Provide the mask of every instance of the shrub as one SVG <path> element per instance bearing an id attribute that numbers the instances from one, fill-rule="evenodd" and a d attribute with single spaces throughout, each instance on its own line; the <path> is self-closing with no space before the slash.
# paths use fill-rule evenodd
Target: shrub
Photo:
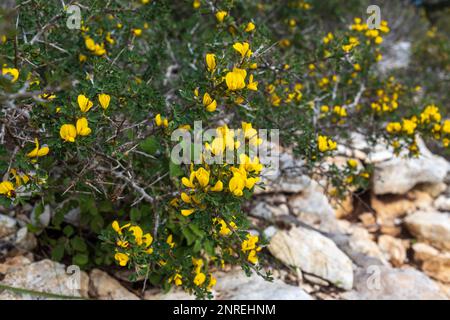
<path id="1" fill-rule="evenodd" d="M 251 148 L 264 143 L 256 128 L 279 129 L 281 144 L 292 149 L 297 157 L 305 160 L 304 173 L 326 175 L 332 186 L 329 191 L 338 196 L 368 186 L 371 168 L 351 158 L 344 167 L 326 164 L 326 159 L 352 140 L 352 132 L 363 133 L 372 144 L 384 139 L 400 152 L 406 148 L 412 156 L 417 154 L 416 133 L 429 136 L 449 147 L 450 124 L 425 97 L 420 107 L 411 108 L 420 88 L 405 86 L 393 77 L 380 77 L 374 67 L 382 57 L 382 43 L 391 30 L 384 20 L 379 30 L 370 30 L 361 16 L 331 32 L 322 29 L 320 1 L 159 1 L 122 1 L 70 2 L 81 7 L 81 30 L 67 29 L 67 10 L 55 1 L 18 1 L 17 7 L 3 10 L 1 56 L 2 70 L 0 99 L 2 107 L 1 154 L 0 165 L 5 178 L 0 187 L 2 205 L 18 207 L 30 203 L 35 206 L 29 229 L 39 234 L 40 249 L 56 260 L 69 260 L 83 267 L 116 265 L 133 270 L 133 280 L 165 287 L 178 286 L 201 297 L 208 297 L 215 281 L 210 271 L 228 264 L 240 265 L 248 274 L 252 269 L 267 279 L 271 276 L 263 270 L 265 238 L 255 234 L 241 205 L 251 197 L 255 187 L 263 184 L 264 165 Z M 171 136 L 176 129 L 192 134 L 195 120 L 216 131 L 216 136 L 205 137 L 202 163 L 178 164 L 171 159 L 171 151 L 179 141 L 172 141 Z M 239 141 L 245 141 L 244 151 L 225 164 L 208 164 L 209 159 L 240 147 Z M 51 207 L 50 225 L 38 224 L 39 217 Z"/>

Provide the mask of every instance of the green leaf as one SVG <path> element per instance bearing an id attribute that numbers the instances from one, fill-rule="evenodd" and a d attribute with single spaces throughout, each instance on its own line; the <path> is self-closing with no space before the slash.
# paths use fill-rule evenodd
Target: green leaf
<path id="1" fill-rule="evenodd" d="M 85 252 L 87 251 L 87 247 L 86 243 L 81 237 L 77 236 L 73 238 L 72 238 L 70 242 L 74 250 L 81 252 Z"/>
<path id="2" fill-rule="evenodd" d="M 175 164 L 171 161 L 169 165 L 170 178 L 171 177 L 177 177 L 182 176 L 184 175 L 184 171 L 182 169 L 180 165 L 177 165 Z"/>
<path id="3" fill-rule="evenodd" d="M 189 227 L 193 233 L 199 237 L 199 238 L 203 238 L 204 234 L 204 232 L 199 229 L 197 225 L 193 224 L 190 224 Z"/>
<path id="4" fill-rule="evenodd" d="M 102 229 L 104 226 L 104 220 L 102 216 L 98 215 L 91 220 L 90 225 L 91 228 L 93 232 L 98 233 L 100 233 Z"/>
<path id="5" fill-rule="evenodd" d="M 146 153 L 152 155 L 154 155 L 157 151 L 160 144 L 156 138 L 154 137 L 148 137 L 139 144 L 140 149 Z"/>
<path id="6" fill-rule="evenodd" d="M 61 244 L 58 244 L 52 249 L 51 254 L 52 260 L 59 261 L 61 261 L 64 255 L 65 248 L 64 244 L 60 243 Z"/>
<path id="7" fill-rule="evenodd" d="M 76 254 L 72 259 L 72 263 L 79 266 L 83 266 L 87 264 L 89 262 L 89 258 L 87 254 Z"/>
<path id="8" fill-rule="evenodd" d="M 183 234 L 185 237 L 189 246 L 196 240 L 196 237 L 194 233 L 187 228 L 182 228 L 184 229 L 181 229 Z"/>
<path id="9" fill-rule="evenodd" d="M 72 236 L 74 232 L 74 228 L 72 226 L 68 225 L 64 227 L 63 232 L 67 237 L 68 237 Z"/>
<path id="10" fill-rule="evenodd" d="M 131 221 L 135 222 L 139 222 L 139 219 L 140 221 L 142 214 L 141 216 L 141 212 L 140 210 L 136 208 L 132 208 L 130 211 L 130 217 Z"/>

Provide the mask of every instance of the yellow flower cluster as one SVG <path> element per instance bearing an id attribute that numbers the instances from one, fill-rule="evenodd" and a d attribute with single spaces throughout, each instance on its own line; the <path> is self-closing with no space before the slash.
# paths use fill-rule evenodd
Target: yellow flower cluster
<path id="1" fill-rule="evenodd" d="M 86 48 L 93 54 L 97 56 L 102 56 L 106 54 L 106 51 L 104 43 L 99 44 L 94 41 L 91 37 L 87 36 L 85 36 L 85 40 L 84 38 Z"/>
<path id="2" fill-rule="evenodd" d="M 291 88 L 288 81 L 283 80 L 279 79 L 274 82 L 267 85 L 264 91 L 269 95 L 268 98 L 269 101 L 273 107 L 279 107 L 282 103 L 289 104 L 295 102 L 300 102 L 303 96 L 302 92 L 303 86 L 301 83 L 297 83 Z"/>
<path id="3" fill-rule="evenodd" d="M 338 144 L 328 137 L 321 135 L 319 135 L 317 139 L 317 143 L 319 151 L 323 153 L 327 152 L 328 151 L 332 151 L 336 149 Z"/>
<path id="4" fill-rule="evenodd" d="M 258 262 L 257 252 L 261 251 L 261 247 L 257 245 L 259 241 L 259 237 L 255 235 L 247 234 L 246 238 L 243 242 L 242 240 L 241 248 L 242 252 L 243 252 L 247 255 L 247 259 L 250 263 L 255 264 L 259 263 Z"/>
<path id="5" fill-rule="evenodd" d="M 131 249 L 136 248 L 140 249 L 139 253 L 152 254 L 154 249 L 151 246 L 153 242 L 153 236 L 149 233 L 144 234 L 142 229 L 138 226 L 132 225 L 129 223 L 122 226 L 119 225 L 118 221 L 113 221 L 112 226 L 113 230 L 117 233 L 116 242 L 116 252 L 114 258 L 118 262 L 120 266 L 126 266 L 131 258 L 133 254 Z"/>
<path id="6" fill-rule="evenodd" d="M 212 112 L 216 111 L 219 96 L 224 98 L 233 97 L 234 103 L 239 104 L 243 103 L 244 99 L 240 93 L 245 89 L 252 91 L 258 91 L 258 82 L 254 80 L 254 74 L 248 75 L 247 69 L 256 69 L 258 64 L 250 62 L 253 53 L 248 42 L 237 42 L 233 44 L 233 49 L 239 54 L 240 59 L 231 70 L 227 68 L 220 67 L 214 53 L 207 53 L 205 56 L 206 68 L 208 72 L 208 77 L 213 84 L 212 91 L 204 92 L 202 98 L 199 97 L 199 88 L 193 91 L 196 100 L 203 105 L 208 112 Z M 221 11 L 216 14 L 216 18 L 220 21 L 226 16 L 226 12 Z M 255 25 L 250 22 L 247 25 L 245 30 L 248 32 L 255 30 Z M 225 87 L 220 86 L 223 82 Z"/>
<path id="7" fill-rule="evenodd" d="M 195 170 L 193 163 L 191 165 L 189 177 L 184 177 L 180 180 L 184 187 L 188 188 L 188 192 L 181 192 L 181 200 L 185 208 L 180 211 L 183 216 L 188 216 L 194 213 L 198 209 L 203 210 L 205 207 L 202 201 L 205 194 L 209 192 L 223 192 L 230 193 L 237 197 L 243 196 L 245 189 L 252 190 L 255 185 L 259 180 L 259 175 L 263 168 L 257 156 L 251 158 L 244 153 L 238 155 L 239 161 L 239 166 L 235 166 L 231 164 L 218 165 L 211 168 L 206 162 Z M 224 155 L 226 150 L 234 151 L 240 147 L 240 142 L 237 138 L 242 135 L 247 143 L 253 145 L 257 145 L 263 142 L 257 133 L 250 123 L 242 122 L 242 129 L 235 131 L 230 129 L 225 125 L 216 129 L 217 136 L 210 142 L 205 142 L 205 151 L 201 158 L 205 160 L 212 156 Z"/>
<path id="8" fill-rule="evenodd" d="M 11 79 L 9 80 L 13 83 L 17 81 L 19 76 L 19 70 L 15 68 L 9 67 L 8 67 L 5 65 L 3 65 L 1 72 L 2 72 L 2 76 L 5 76 Z"/>
<path id="9" fill-rule="evenodd" d="M 205 274 L 206 273 L 201 272 L 204 265 L 204 263 L 202 259 L 197 259 L 193 257 L 192 261 L 194 268 L 194 272 L 195 276 L 193 282 L 196 286 L 200 287 L 205 283 L 207 278 Z M 208 285 L 207 287 L 209 291 L 215 284 L 216 284 L 217 280 L 211 273 L 209 276 Z"/>
<path id="10" fill-rule="evenodd" d="M 399 92 L 402 87 L 401 85 L 394 86 L 392 94 L 390 94 L 386 91 L 382 89 L 377 90 L 376 95 L 377 93 L 377 99 L 371 103 L 371 109 L 379 114 L 388 113 L 397 110 L 399 103 L 398 105 Z"/>
<path id="11" fill-rule="evenodd" d="M 366 42 L 367 44 L 371 44 L 380 45 L 383 41 L 382 34 L 386 34 L 390 32 L 390 29 L 387 21 L 383 20 L 379 28 L 377 29 L 369 29 L 368 25 L 360 18 L 354 18 L 354 23 L 350 26 L 349 30 L 356 32 L 355 36 L 350 36 L 347 43 L 342 46 L 342 48 L 345 53 L 349 53 L 351 50 L 360 45 L 361 42 Z M 377 61 L 381 60 L 382 56 L 377 47 L 376 49 L 376 59 Z"/>

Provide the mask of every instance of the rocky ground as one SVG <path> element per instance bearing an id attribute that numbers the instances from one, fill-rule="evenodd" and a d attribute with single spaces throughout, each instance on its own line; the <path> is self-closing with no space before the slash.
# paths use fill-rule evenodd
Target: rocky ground
<path id="1" fill-rule="evenodd" d="M 355 135 L 353 148 L 341 148 L 338 156 L 329 160 L 335 164 L 344 163 L 348 157 L 356 158 L 363 164 L 373 163 L 375 170 L 370 190 L 362 195 L 350 197 L 342 202 L 329 201 L 324 192 L 324 181 L 311 179 L 301 174 L 302 163 L 285 151 L 281 153 L 280 169 L 266 180 L 267 189 L 258 191 L 255 200 L 247 206 L 250 217 L 271 241 L 266 252 L 274 258 L 270 267 L 276 281 L 269 283 L 257 276 L 247 278 L 242 271 L 231 269 L 217 273 L 218 282 L 213 294 L 218 299 L 446 299 L 450 297 L 450 164 L 441 157 L 431 154 L 422 143 L 420 147 L 422 154 L 419 158 L 411 159 L 396 157 L 385 145 L 370 148 L 362 137 Z M 0 214 L 0 270 L 0 299 L 53 299 L 57 295 L 101 299 L 194 299 L 184 293 L 176 291 L 165 294 L 154 288 L 149 288 L 142 292 L 125 280 L 126 276 L 116 273 L 109 274 L 98 269 L 72 274 L 64 265 L 34 256 L 33 251 L 36 245 L 35 236 L 27 231 L 23 217 Z M 13 291 L 2 286 L 26 289 Z"/>

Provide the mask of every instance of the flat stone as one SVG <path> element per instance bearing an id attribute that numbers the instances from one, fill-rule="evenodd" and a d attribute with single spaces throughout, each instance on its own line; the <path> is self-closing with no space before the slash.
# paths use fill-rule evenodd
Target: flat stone
<path id="1" fill-rule="evenodd" d="M 288 231 L 284 230 L 278 232 L 271 238 L 269 246 L 269 251 L 278 259 L 286 265 L 299 268 L 304 272 L 312 274 L 328 281 L 338 287 L 348 290 L 352 289 L 353 279 L 352 261 L 336 246 L 334 242 L 317 232 L 299 227 Z"/>

